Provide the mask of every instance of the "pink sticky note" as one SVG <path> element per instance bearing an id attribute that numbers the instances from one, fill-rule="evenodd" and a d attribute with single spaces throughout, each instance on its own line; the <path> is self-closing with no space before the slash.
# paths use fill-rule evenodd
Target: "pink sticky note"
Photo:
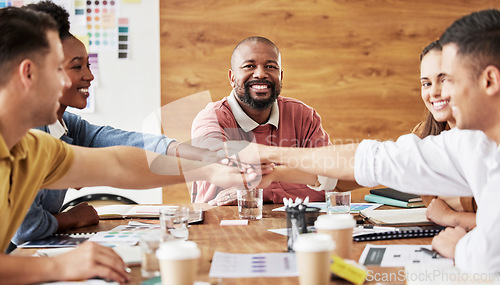
<path id="1" fill-rule="evenodd" d="M 221 226 L 231 226 L 244 225 L 248 225 L 248 220 L 222 220 L 220 223 Z"/>

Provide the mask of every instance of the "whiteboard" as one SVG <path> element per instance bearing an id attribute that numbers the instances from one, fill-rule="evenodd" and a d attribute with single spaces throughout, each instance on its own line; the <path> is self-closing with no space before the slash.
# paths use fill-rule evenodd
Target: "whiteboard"
<path id="1" fill-rule="evenodd" d="M 120 3 L 120 17 L 125 17 L 129 19 L 129 59 L 118 59 L 116 51 L 111 50 L 98 53 L 99 81 L 94 84 L 95 96 L 95 109 L 92 113 L 84 112 L 72 109 L 71 112 L 77 113 L 92 124 L 103 125 L 108 125 L 118 128 L 131 131 L 143 131 L 143 121 L 151 114 L 158 110 L 161 106 L 161 91 L 159 27 L 159 0 L 143 0 L 138 3 L 132 4 Z M 161 188 L 149 190 L 125 190 L 108 187 L 86 187 L 78 191 L 70 189 L 66 196 L 65 203 L 75 198 L 92 193 L 109 193 L 122 195 L 139 203 L 162 203 L 162 193 Z M 149 133 L 160 134 L 161 130 L 159 126 L 147 128 Z"/>

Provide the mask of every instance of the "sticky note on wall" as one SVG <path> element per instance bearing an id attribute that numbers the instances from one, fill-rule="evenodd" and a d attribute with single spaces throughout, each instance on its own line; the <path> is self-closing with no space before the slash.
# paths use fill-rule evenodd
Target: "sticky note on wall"
<path id="1" fill-rule="evenodd" d="M 127 18 L 119 18 L 118 21 L 118 58 L 121 59 L 128 59 L 129 57 L 129 19 Z"/>

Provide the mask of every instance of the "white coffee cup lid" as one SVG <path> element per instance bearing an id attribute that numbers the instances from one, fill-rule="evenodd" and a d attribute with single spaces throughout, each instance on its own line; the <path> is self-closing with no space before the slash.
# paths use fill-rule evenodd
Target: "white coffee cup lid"
<path id="1" fill-rule="evenodd" d="M 318 216 L 317 220 L 315 221 L 314 225 L 316 229 L 335 230 L 341 229 L 352 228 L 356 225 L 356 223 L 354 219 L 351 215 L 347 214 L 335 214 L 333 215 L 324 215 Z"/>
<path id="2" fill-rule="evenodd" d="M 179 260 L 199 258 L 201 254 L 201 252 L 196 243 L 192 241 L 168 241 L 170 242 L 165 242 L 161 244 L 159 248 L 156 252 L 156 258 L 164 260 Z"/>
<path id="3" fill-rule="evenodd" d="M 332 239 L 330 235 L 317 233 L 308 233 L 299 235 L 294 243 L 293 247 L 295 251 L 304 252 L 334 251 L 335 247 L 335 243 Z"/>

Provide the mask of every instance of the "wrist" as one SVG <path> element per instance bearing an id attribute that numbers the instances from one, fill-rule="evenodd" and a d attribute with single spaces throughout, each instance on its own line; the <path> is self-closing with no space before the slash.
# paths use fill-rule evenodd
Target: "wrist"
<path id="1" fill-rule="evenodd" d="M 44 261 L 41 266 L 42 266 L 43 273 L 44 272 L 50 276 L 47 276 L 47 280 L 68 280 L 67 276 L 64 276 L 65 271 L 63 263 L 59 264 L 59 258 L 60 257 L 57 256 L 53 257 L 45 258 Z"/>
<path id="2" fill-rule="evenodd" d="M 52 215 L 56 218 L 58 226 L 57 230 L 58 232 L 64 230 L 72 228 L 74 228 L 76 224 L 76 220 L 72 218 L 72 216 L 69 211 L 67 212 L 63 212 Z"/>
<path id="3" fill-rule="evenodd" d="M 279 148 L 275 147 L 267 146 L 258 146 L 260 147 L 260 151 L 259 152 L 261 157 L 261 161 L 265 162 L 280 163 L 281 163 L 280 159 L 279 150 L 280 152 Z"/>
<path id="4" fill-rule="evenodd" d="M 283 167 L 279 166 L 276 166 L 273 170 L 269 175 L 271 175 L 271 180 L 274 182 L 280 182 L 282 179 L 282 175 Z"/>

